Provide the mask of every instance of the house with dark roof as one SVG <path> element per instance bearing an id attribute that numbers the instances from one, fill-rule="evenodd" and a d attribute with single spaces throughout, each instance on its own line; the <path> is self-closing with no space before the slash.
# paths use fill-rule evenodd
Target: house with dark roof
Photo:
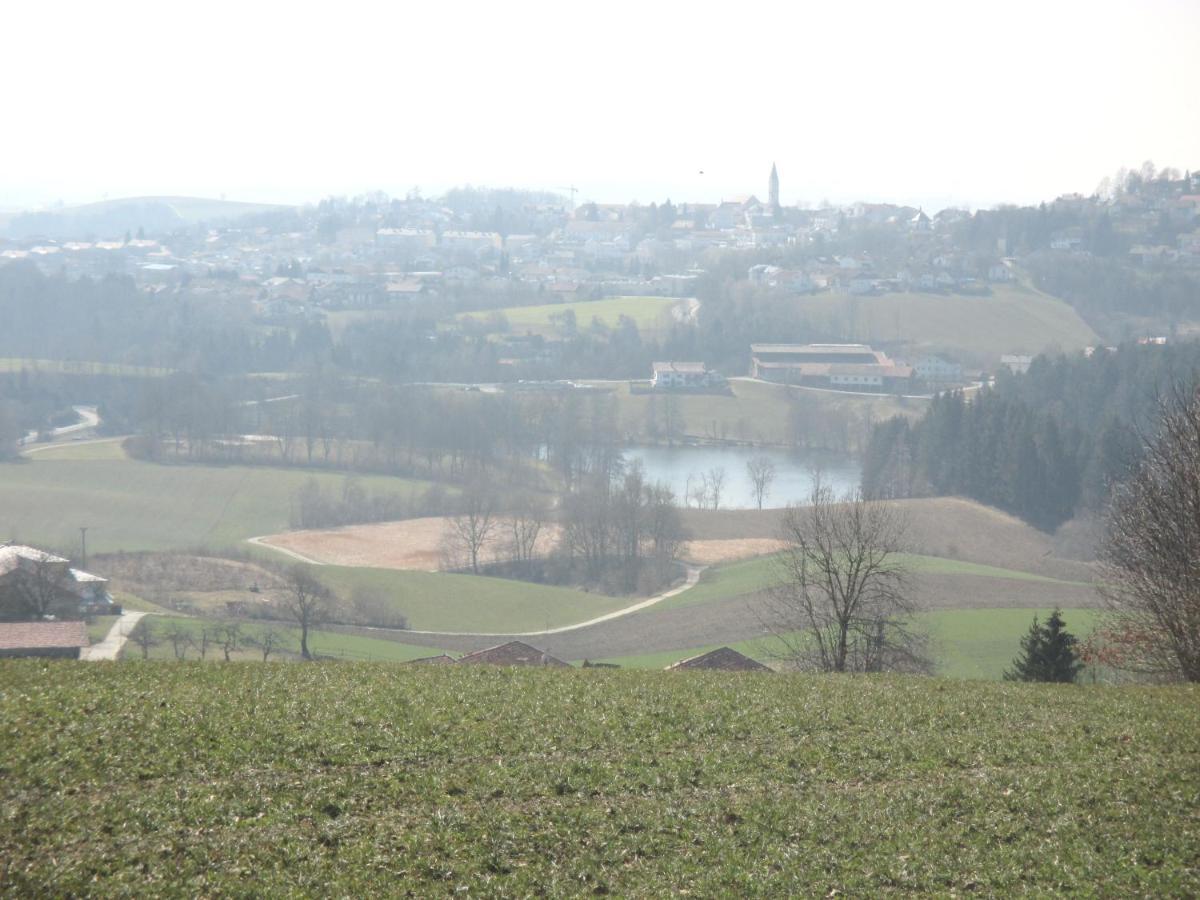
<path id="1" fill-rule="evenodd" d="M 412 664 L 435 665 L 442 665 L 455 664 L 458 660 L 446 654 L 438 654 L 440 655 L 419 658 L 407 661 Z"/>
<path id="2" fill-rule="evenodd" d="M 510 641 L 510 642 L 468 654 L 456 661 L 460 664 L 476 664 L 510 666 L 536 666 L 569 667 L 569 664 L 521 641 Z"/>
<path id="3" fill-rule="evenodd" d="M 85 622 L 80 621 L 39 621 L 35 622 L 0 623 L 0 658 L 27 657 L 41 657 L 79 659 L 82 648 L 89 644 Z"/>
<path id="4" fill-rule="evenodd" d="M 728 647 L 722 647 L 712 651 L 679 661 L 667 667 L 665 671 L 700 670 L 737 671 L 753 671 L 772 672 L 770 668 L 743 654 Z"/>

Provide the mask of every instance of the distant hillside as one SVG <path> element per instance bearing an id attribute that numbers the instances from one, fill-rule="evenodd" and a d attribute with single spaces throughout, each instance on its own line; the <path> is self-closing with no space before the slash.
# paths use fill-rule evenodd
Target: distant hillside
<path id="1" fill-rule="evenodd" d="M 992 368 L 1002 354 L 1035 354 L 1051 349 L 1073 352 L 1098 342 L 1097 335 L 1071 306 L 1060 299 L 1021 285 L 994 285 L 989 295 L 978 297 L 946 294 L 894 293 L 876 296 L 856 296 L 833 293 L 818 294 L 798 300 L 798 308 L 809 322 L 849 339 L 890 346 L 903 346 L 907 354 L 914 357 L 924 352 L 945 352 L 969 364 Z"/>
<path id="2" fill-rule="evenodd" d="M 152 233 L 193 224 L 226 222 L 247 215 L 288 209 L 284 206 L 188 197 L 138 197 L 116 199 L 53 210 L 19 212 L 0 217 L 0 235 L 16 238 L 42 236 L 59 239 L 98 238 L 117 238 L 140 228 Z"/>

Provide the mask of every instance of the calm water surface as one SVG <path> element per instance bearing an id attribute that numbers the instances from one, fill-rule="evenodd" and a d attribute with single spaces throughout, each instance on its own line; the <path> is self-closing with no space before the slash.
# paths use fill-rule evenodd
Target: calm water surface
<path id="1" fill-rule="evenodd" d="M 782 507 L 794 502 L 804 502 L 812 491 L 814 471 L 819 471 L 822 482 L 839 495 L 858 488 L 861 475 L 860 464 L 842 457 L 813 452 L 792 452 L 776 449 L 712 446 L 690 447 L 632 447 L 624 450 L 626 464 L 640 459 L 649 481 L 668 483 L 680 504 L 687 493 L 702 486 L 704 476 L 716 469 L 725 471 L 720 501 L 721 508 L 754 508 L 756 503 L 747 463 L 754 458 L 765 456 L 775 464 L 775 477 L 763 507 Z M 694 497 L 688 505 L 696 506 Z"/>

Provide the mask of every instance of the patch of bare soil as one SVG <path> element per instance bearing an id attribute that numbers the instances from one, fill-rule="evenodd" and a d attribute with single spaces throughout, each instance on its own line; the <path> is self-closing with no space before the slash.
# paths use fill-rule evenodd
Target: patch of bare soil
<path id="1" fill-rule="evenodd" d="M 464 561 L 446 558 L 446 537 L 451 521 L 448 517 L 425 517 L 419 518 L 330 529 L 295 531 L 264 537 L 262 543 L 292 551 L 313 560 L 332 565 L 370 567 L 433 572 L 462 565 Z M 484 548 L 483 557 L 489 561 L 503 557 L 508 538 L 507 521 L 502 519 Z M 550 524 L 542 529 L 537 546 L 538 553 L 548 553 L 557 542 L 560 532 L 558 526 Z"/>

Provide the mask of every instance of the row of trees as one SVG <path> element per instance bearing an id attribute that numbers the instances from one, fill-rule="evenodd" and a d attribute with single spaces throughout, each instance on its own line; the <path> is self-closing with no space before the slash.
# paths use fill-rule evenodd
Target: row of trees
<path id="1" fill-rule="evenodd" d="M 1154 418 L 1155 398 L 1169 385 L 1186 380 L 1190 372 L 1200 369 L 1200 344 L 1144 346 L 1133 344 L 1087 356 L 1038 357 L 1025 375 L 1000 375 L 994 387 L 982 391 L 970 401 L 958 393 L 940 395 L 917 423 L 895 418 L 874 426 L 864 458 L 863 489 L 871 497 L 892 497 L 961 494 L 1012 512 L 1040 528 L 1051 530 L 1080 511 L 1102 511 L 1114 485 L 1126 478 L 1140 458 L 1143 435 L 1152 434 L 1158 426 Z"/>

